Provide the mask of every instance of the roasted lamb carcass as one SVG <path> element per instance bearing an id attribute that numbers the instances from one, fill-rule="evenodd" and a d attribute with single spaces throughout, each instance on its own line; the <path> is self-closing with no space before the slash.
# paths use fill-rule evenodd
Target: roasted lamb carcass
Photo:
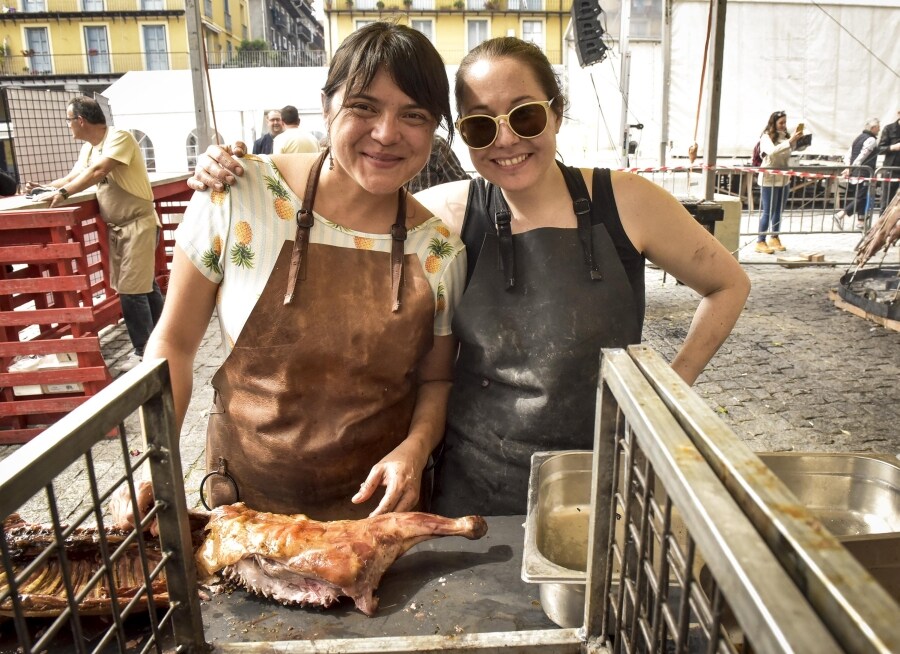
<path id="1" fill-rule="evenodd" d="M 480 515 L 454 519 L 418 512 L 386 514 L 360 520 L 317 522 L 301 514 L 286 515 L 258 512 L 238 503 L 213 509 L 207 528 L 207 538 L 195 555 L 201 579 L 224 568 L 223 575 L 253 592 L 290 604 L 330 606 L 341 596 L 350 596 L 363 613 L 372 616 L 377 608 L 377 599 L 372 596 L 383 574 L 398 557 L 420 542 L 441 536 L 462 536 L 473 540 L 483 537 L 488 526 Z"/>

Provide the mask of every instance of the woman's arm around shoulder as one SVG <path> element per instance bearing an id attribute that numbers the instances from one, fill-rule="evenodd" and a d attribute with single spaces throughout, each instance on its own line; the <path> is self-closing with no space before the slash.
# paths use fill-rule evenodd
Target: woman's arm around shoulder
<path id="1" fill-rule="evenodd" d="M 729 252 L 687 212 L 678 200 L 659 186 L 637 175 L 614 171 L 612 178 L 615 199 L 624 229 L 634 246 L 651 261 L 702 296 L 685 340 L 671 365 L 684 380 L 692 384 L 730 333 L 742 310 L 750 289 L 749 279 L 734 256 Z"/>
<path id="2" fill-rule="evenodd" d="M 460 234 L 465 214 L 471 180 L 462 180 L 440 184 L 418 192 L 414 197 L 434 215 L 441 219 L 453 233 Z"/>

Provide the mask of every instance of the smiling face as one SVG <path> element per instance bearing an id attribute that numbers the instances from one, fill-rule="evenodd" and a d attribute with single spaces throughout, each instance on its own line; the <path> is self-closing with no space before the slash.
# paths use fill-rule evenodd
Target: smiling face
<path id="1" fill-rule="evenodd" d="M 323 110 L 328 124 L 332 154 L 335 164 L 334 174 L 347 175 L 368 192 L 377 194 L 394 193 L 423 168 L 430 154 L 436 120 L 431 113 L 402 91 L 386 71 L 379 71 L 368 87 L 347 95 L 343 87 L 329 99 L 323 96 Z"/>
<path id="2" fill-rule="evenodd" d="M 270 111 L 267 115 L 267 121 L 269 132 L 274 136 L 280 134 L 284 128 L 280 111 Z"/>
<path id="3" fill-rule="evenodd" d="M 495 142 L 484 149 L 469 149 L 472 162 L 478 172 L 489 181 L 511 191 L 526 189 L 534 185 L 547 171 L 552 170 L 556 154 L 556 136 L 561 125 L 561 117 L 552 109 L 548 116 L 548 124 L 543 133 L 534 138 L 521 138 L 512 131 L 506 122 L 502 120 Z M 512 57 L 482 58 L 469 66 L 459 87 L 460 117 L 476 114 L 495 116 L 504 115 L 524 103 L 550 100 L 530 67 Z"/>

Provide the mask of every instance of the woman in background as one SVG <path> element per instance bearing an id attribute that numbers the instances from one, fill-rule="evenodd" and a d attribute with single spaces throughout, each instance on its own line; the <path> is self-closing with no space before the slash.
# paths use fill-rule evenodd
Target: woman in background
<path id="1" fill-rule="evenodd" d="M 790 187 L 790 179 L 787 175 L 759 172 L 758 181 L 761 188 L 761 206 L 758 235 L 755 250 L 759 253 L 770 254 L 786 250 L 780 240 L 781 217 Z M 789 160 L 792 152 L 803 133 L 799 125 L 793 135 L 788 134 L 786 125 L 787 119 L 784 110 L 771 113 L 765 129 L 760 136 L 759 144 L 762 157 L 762 167 L 784 170 L 789 167 Z"/>

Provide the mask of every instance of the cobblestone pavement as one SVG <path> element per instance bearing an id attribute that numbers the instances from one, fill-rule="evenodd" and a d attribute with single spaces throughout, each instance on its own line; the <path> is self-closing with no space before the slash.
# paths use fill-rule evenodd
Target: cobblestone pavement
<path id="1" fill-rule="evenodd" d="M 843 270 L 837 267 L 787 268 L 756 263 L 774 261 L 772 256 L 741 253 L 754 288 L 734 332 L 695 384 L 695 390 L 741 438 L 755 451 L 814 451 L 833 452 L 870 451 L 900 456 L 900 334 L 836 308 L 828 298 L 828 289 L 836 287 Z M 199 507 L 197 488 L 205 470 L 204 449 L 206 423 L 212 394 L 209 381 L 223 358 L 216 319 L 212 321 L 196 358 L 194 392 L 182 433 L 181 452 L 189 507 Z M 643 340 L 670 361 L 687 331 L 698 300 L 695 293 L 658 270 L 647 270 L 647 313 Z M 61 505 L 71 513 L 86 502 L 84 466 L 74 465 L 56 480 Z M 837 242 L 833 236 L 825 243 L 808 236 L 785 239 L 792 251 L 823 250 L 830 261 L 848 261 L 855 236 L 847 235 Z M 103 351 L 114 376 L 127 366 L 130 347 L 124 326 L 120 325 L 102 335 Z M 122 470 L 122 449 L 116 440 L 95 446 L 94 457 L 101 477 Z M 137 416 L 126 422 L 130 450 L 142 448 Z M 0 446 L 0 460 L 8 456 L 18 446 Z M 887 260 L 897 262 L 897 248 Z"/>

